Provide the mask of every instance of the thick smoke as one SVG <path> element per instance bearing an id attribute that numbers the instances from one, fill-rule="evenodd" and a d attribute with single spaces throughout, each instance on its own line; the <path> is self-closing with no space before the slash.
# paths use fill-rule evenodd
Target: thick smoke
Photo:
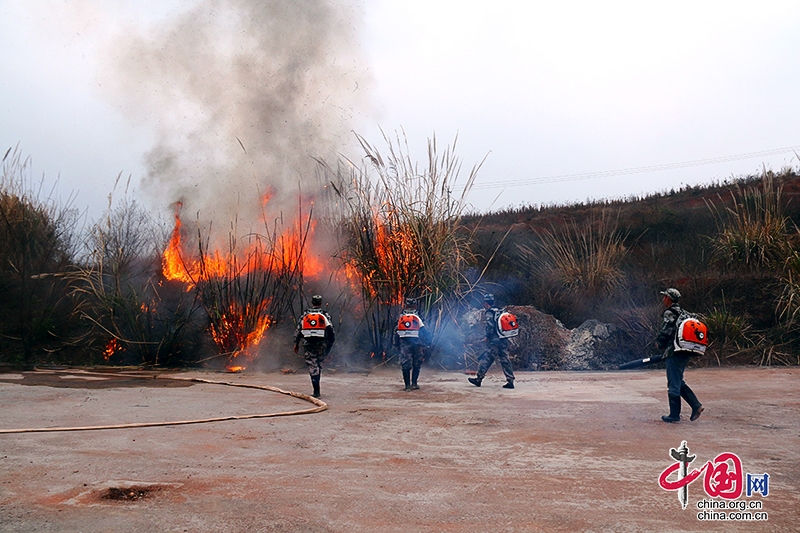
<path id="1" fill-rule="evenodd" d="M 317 189 L 315 158 L 333 159 L 351 143 L 354 121 L 365 97 L 365 70 L 358 57 L 357 38 L 360 14 L 356 8 L 327 0 L 279 1 L 251 0 L 202 0 L 189 10 L 144 32 L 134 32 L 119 40 L 113 52 L 127 109 L 156 130 L 156 143 L 147 154 L 147 173 L 142 188 L 164 205 L 181 201 L 185 217 L 198 215 L 203 223 L 213 220 L 216 228 L 224 229 L 235 216 L 240 225 L 257 223 L 261 210 L 261 196 L 269 194 L 268 218 L 294 212 L 301 192 L 305 199 Z"/>

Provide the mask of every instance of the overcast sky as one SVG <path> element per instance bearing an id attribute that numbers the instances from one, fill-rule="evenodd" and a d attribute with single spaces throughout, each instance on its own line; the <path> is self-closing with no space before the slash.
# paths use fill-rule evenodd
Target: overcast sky
<path id="1" fill-rule="evenodd" d="M 380 146 L 380 128 L 389 133 L 404 128 L 417 159 L 424 160 L 425 139 L 435 133 L 440 143 L 450 143 L 457 134 L 464 177 L 471 166 L 487 156 L 469 200 L 476 210 L 626 196 L 702 183 L 799 164 L 792 147 L 800 151 L 800 1 L 733 2 L 569 2 L 370 0 L 343 11 L 353 24 L 337 25 L 337 31 L 347 31 L 360 60 L 349 65 L 348 95 L 348 126 Z M 146 158 L 161 134 L 153 121 L 131 112 L 131 97 L 125 104 L 118 98 L 119 86 L 131 79 L 110 74 L 108 49 L 119 44 L 120 33 L 166 25 L 197 2 L 87 0 L 63 2 L 44 0 L 0 0 L 0 149 L 19 145 L 22 152 L 32 157 L 35 174 L 58 180 L 61 194 L 76 193 L 76 204 L 95 216 L 104 208 L 117 174 L 132 175 L 135 187 L 148 171 Z M 150 204 L 163 209 L 172 199 L 150 196 Z M 342 141 L 342 152 L 352 151 L 352 143 Z"/>

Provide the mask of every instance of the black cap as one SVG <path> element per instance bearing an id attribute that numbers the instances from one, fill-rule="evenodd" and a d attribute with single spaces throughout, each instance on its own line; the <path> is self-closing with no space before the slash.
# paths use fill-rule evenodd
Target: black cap
<path id="1" fill-rule="evenodd" d="M 323 299 L 321 295 L 313 295 L 311 298 L 311 304 L 315 306 L 318 306 L 322 304 Z"/>

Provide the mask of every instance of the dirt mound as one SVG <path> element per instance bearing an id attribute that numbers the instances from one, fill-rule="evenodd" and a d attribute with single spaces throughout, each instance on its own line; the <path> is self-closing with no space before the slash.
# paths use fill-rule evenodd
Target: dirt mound
<path id="1" fill-rule="evenodd" d="M 605 323 L 595 320 L 588 320 L 575 329 L 568 329 L 552 315 L 548 315 L 531 306 L 510 306 L 505 309 L 517 316 L 520 327 L 519 335 L 509 341 L 509 353 L 515 368 L 522 370 L 599 370 L 616 369 L 618 365 L 636 357 L 630 348 L 625 333 L 613 324 Z M 465 315 L 463 322 L 469 326 L 467 338 L 474 338 L 483 336 L 483 310 L 475 309 Z"/>

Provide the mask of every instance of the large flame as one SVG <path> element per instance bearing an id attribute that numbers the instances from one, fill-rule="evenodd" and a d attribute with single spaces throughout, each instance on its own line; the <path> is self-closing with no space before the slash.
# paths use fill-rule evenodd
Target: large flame
<path id="1" fill-rule="evenodd" d="M 242 275 L 257 269 L 281 269 L 293 271 L 306 278 L 318 279 L 328 267 L 322 259 L 310 253 L 311 243 L 316 225 L 316 221 L 309 222 L 305 232 L 300 228 L 292 228 L 287 234 L 278 236 L 277 241 L 271 252 L 266 251 L 262 241 L 254 239 L 237 258 L 231 252 L 223 253 L 216 250 L 205 254 L 201 260 L 188 253 L 182 242 L 182 224 L 179 214 L 175 214 L 175 224 L 171 238 L 162 258 L 162 272 L 166 279 L 184 282 L 190 290 L 199 280 L 230 275 L 231 266 L 236 265 L 237 270 L 236 275 Z"/>
<path id="2" fill-rule="evenodd" d="M 178 212 L 175 215 L 175 225 L 168 245 L 164 252 L 162 260 L 162 271 L 165 277 L 170 280 L 176 280 L 193 284 L 193 279 L 189 272 L 189 270 L 183 261 L 181 234 L 182 224 Z"/>
<path id="3" fill-rule="evenodd" d="M 164 252 L 162 259 L 162 271 L 165 278 L 169 280 L 176 280 L 186 283 L 188 291 L 196 284 L 199 279 L 225 275 L 228 269 L 229 260 L 217 251 L 206 255 L 201 262 L 187 253 L 182 244 L 182 223 L 179 215 L 176 211 L 175 218 L 175 225 L 168 245 Z"/>
<path id="4" fill-rule="evenodd" d="M 362 290 L 371 300 L 377 300 L 386 305 L 401 305 L 406 294 L 413 290 L 420 291 L 420 272 L 424 272 L 424 266 L 414 230 L 410 226 L 397 223 L 392 216 L 392 211 L 386 213 L 373 215 L 370 226 L 362 230 L 369 235 L 368 243 L 373 249 L 360 257 L 352 257 L 345 265 L 345 274 L 351 287 Z"/>
<path id="5" fill-rule="evenodd" d="M 271 295 L 258 296 L 258 290 L 251 287 L 249 282 L 259 279 L 258 273 L 290 274 L 292 279 L 317 278 L 327 269 L 324 262 L 309 252 L 311 239 L 316 225 L 310 219 L 303 223 L 301 219 L 296 226 L 269 241 L 262 237 L 254 237 L 244 247 L 231 246 L 231 251 L 225 252 L 204 250 L 201 245 L 197 254 L 190 254 L 182 243 L 182 223 L 177 210 L 171 238 L 162 258 L 162 272 L 166 279 L 185 283 L 187 291 L 196 288 L 199 292 L 210 318 L 209 332 L 220 353 L 229 356 L 228 368 L 231 372 L 244 370 L 246 361 L 254 359 L 260 343 L 274 320 L 269 313 Z M 230 297 L 227 293 L 231 286 L 244 287 L 244 296 Z M 266 204 L 270 198 L 266 194 L 261 200 Z"/>

